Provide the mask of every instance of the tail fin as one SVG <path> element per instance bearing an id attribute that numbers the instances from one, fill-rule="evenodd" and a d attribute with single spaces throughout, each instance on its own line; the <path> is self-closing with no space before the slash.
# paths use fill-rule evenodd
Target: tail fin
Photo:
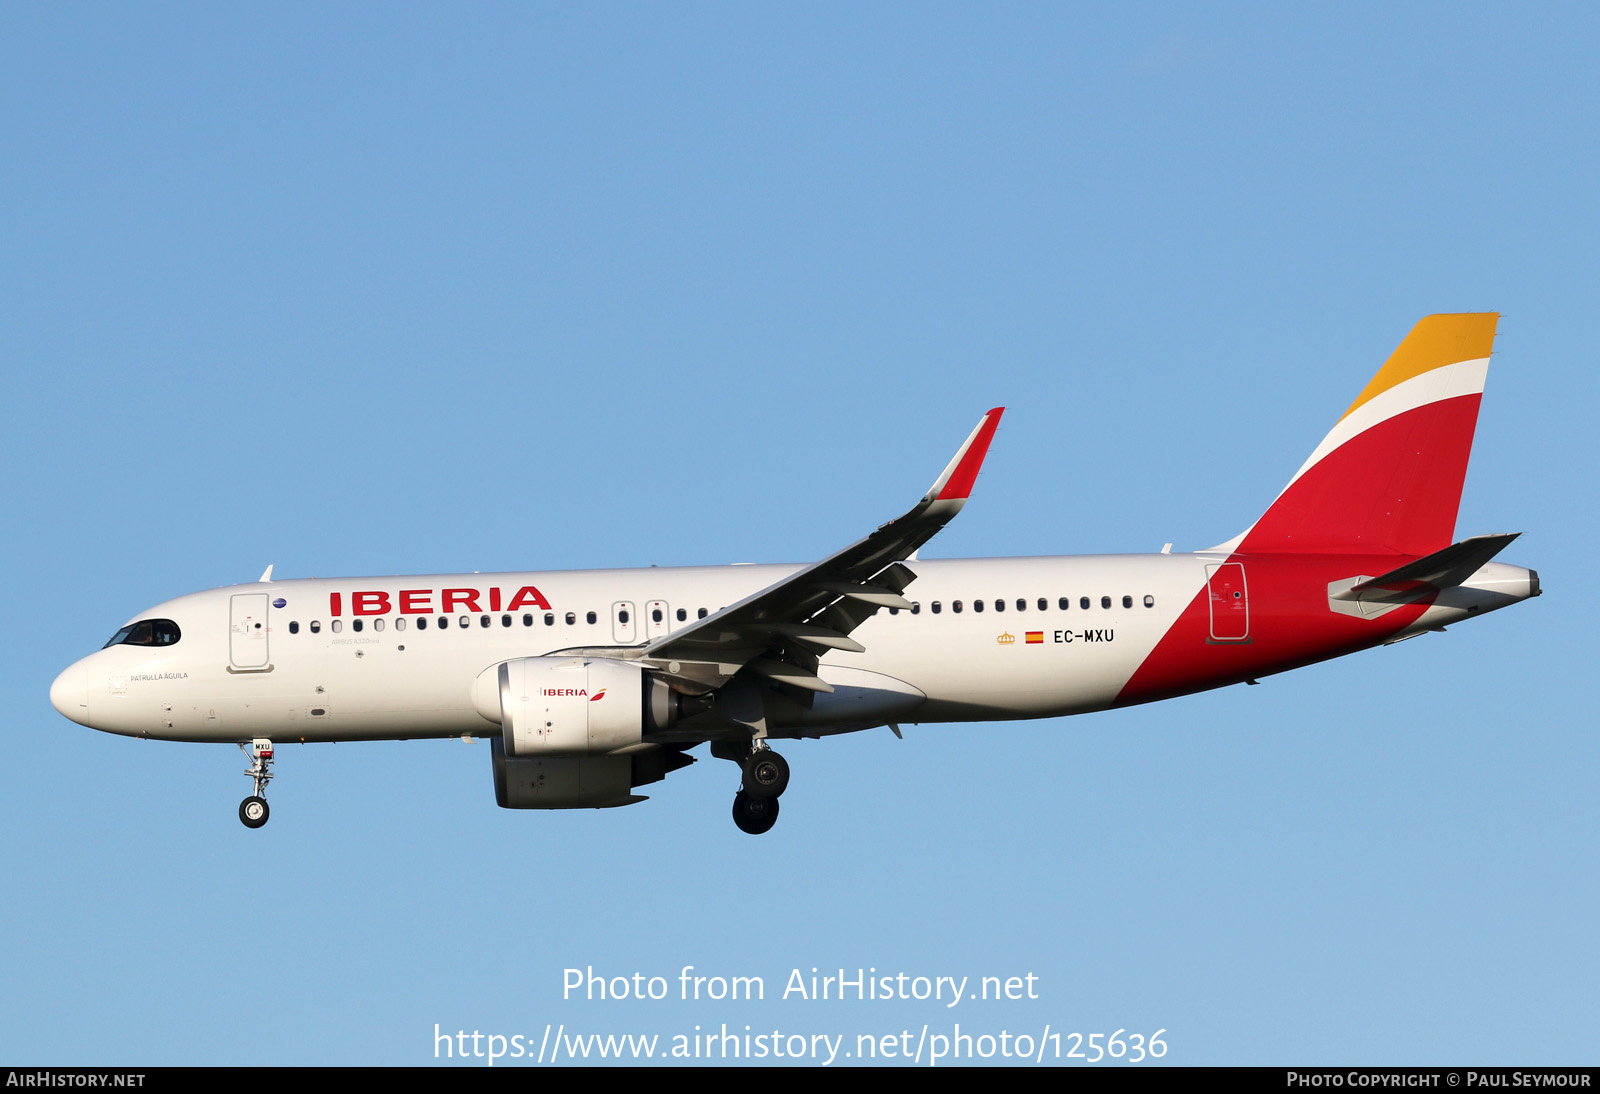
<path id="1" fill-rule="evenodd" d="M 1260 519 L 1226 548 L 1244 553 L 1294 551 L 1374 552 L 1421 556 L 1450 546 L 1499 313 L 1429 315 L 1417 324 Z"/>

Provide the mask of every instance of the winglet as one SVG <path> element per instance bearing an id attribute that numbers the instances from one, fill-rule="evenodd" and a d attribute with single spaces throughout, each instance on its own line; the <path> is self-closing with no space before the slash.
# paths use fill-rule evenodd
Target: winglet
<path id="1" fill-rule="evenodd" d="M 928 500 L 964 500 L 968 498 L 1005 408 L 997 407 L 988 411 L 946 468 L 929 490 L 927 496 Z"/>

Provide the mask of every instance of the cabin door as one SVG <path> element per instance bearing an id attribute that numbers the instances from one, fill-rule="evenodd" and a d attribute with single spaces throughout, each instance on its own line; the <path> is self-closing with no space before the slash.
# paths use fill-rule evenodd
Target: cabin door
<path id="1" fill-rule="evenodd" d="M 1242 642 L 1249 640 L 1249 612 L 1247 588 L 1243 564 L 1231 562 L 1207 566 L 1210 609 L 1210 639 L 1215 642 Z"/>

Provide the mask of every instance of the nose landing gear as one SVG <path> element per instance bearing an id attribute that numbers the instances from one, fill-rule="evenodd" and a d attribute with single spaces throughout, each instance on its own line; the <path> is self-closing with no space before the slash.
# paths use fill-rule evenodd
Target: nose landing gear
<path id="1" fill-rule="evenodd" d="M 241 802 L 239 809 L 240 820 L 247 827 L 256 829 L 267 823 L 270 811 L 264 796 L 267 784 L 273 777 L 269 769 L 273 758 L 273 746 L 271 740 L 258 738 L 253 740 L 248 746 L 241 742 L 238 746 L 251 761 L 251 767 L 244 773 L 254 779 L 254 794 Z"/>

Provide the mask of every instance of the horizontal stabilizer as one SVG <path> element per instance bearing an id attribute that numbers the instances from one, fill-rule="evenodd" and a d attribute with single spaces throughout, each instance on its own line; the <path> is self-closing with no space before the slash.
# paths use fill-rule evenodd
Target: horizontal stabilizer
<path id="1" fill-rule="evenodd" d="M 1385 592 L 1410 592 L 1419 587 L 1444 588 L 1462 584 L 1521 534 L 1510 533 L 1471 537 L 1377 577 L 1365 579 L 1335 595 L 1336 599 L 1357 600 L 1368 594 Z"/>

